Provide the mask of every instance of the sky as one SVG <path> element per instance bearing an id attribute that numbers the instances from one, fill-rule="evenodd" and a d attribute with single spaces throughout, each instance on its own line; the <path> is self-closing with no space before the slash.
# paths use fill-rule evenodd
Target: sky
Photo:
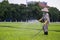
<path id="1" fill-rule="evenodd" d="M 39 1 L 43 2 L 43 1 L 47 2 L 48 6 L 55 7 L 60 10 L 60 0 L 27 0 L 27 2 L 32 1 Z M 20 3 L 26 4 L 26 0 L 7 0 L 10 2 L 8 3 L 20 4 L 22 4 Z M 2 0 L 0 0 L 1 3 Z"/>

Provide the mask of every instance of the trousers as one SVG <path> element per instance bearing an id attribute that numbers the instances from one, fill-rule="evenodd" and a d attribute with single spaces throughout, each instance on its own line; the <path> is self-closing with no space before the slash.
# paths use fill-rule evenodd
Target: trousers
<path id="1" fill-rule="evenodd" d="M 43 30 L 44 32 L 48 32 L 48 24 L 44 25 L 43 26 Z"/>

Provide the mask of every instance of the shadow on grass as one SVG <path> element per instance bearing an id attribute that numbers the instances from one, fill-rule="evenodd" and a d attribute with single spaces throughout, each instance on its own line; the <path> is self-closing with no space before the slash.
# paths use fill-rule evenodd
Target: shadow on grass
<path id="1" fill-rule="evenodd" d="M 20 27 L 19 29 L 23 29 L 32 30 L 40 30 L 42 29 L 32 28 L 24 28 Z"/>
<path id="2" fill-rule="evenodd" d="M 11 26 L 6 26 L 0 25 L 0 27 L 13 27 Z"/>
<path id="3" fill-rule="evenodd" d="M 49 31 L 60 32 L 60 30 L 49 30 Z"/>
<path id="4" fill-rule="evenodd" d="M 42 29 L 32 28 L 28 28 L 16 27 L 5 25 L 7 26 L 0 25 L 0 27 L 4 27 L 13 28 L 25 30 L 25 29 L 30 30 L 38 30 L 38 31 Z M 48 31 L 60 32 L 60 30 L 50 30 Z M 16 31 L 16 30 L 15 29 L 15 31 Z"/>
<path id="5" fill-rule="evenodd" d="M 4 25 L 6 26 L 2 25 L 0 25 L 0 27 L 6 27 L 15 28 L 12 26 Z"/>
<path id="6" fill-rule="evenodd" d="M 1 25 L 0 26 L 0 27 L 4 27 L 13 28 L 20 29 L 24 29 L 35 30 L 41 30 L 39 29 L 33 28 L 29 28 L 17 27 L 10 26 L 6 25 L 7 26 Z"/>

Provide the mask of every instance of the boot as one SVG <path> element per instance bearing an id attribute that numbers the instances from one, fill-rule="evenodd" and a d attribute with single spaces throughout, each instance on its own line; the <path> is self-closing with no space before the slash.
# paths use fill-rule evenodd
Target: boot
<path id="1" fill-rule="evenodd" d="M 48 32 L 44 32 L 44 35 L 48 35 Z"/>

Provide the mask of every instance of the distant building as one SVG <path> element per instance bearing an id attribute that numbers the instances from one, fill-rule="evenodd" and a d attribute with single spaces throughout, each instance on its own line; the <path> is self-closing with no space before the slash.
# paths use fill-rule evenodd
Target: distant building
<path id="1" fill-rule="evenodd" d="M 3 1 L 7 1 L 9 0 L 5 0 Z"/>
<path id="2" fill-rule="evenodd" d="M 48 9 L 49 7 L 47 4 L 47 2 L 39 2 L 38 4 L 41 6 L 46 6 Z"/>
<path id="3" fill-rule="evenodd" d="M 27 2 L 27 4 L 36 4 L 38 2 L 34 1 L 29 1 L 31 2 Z"/>

